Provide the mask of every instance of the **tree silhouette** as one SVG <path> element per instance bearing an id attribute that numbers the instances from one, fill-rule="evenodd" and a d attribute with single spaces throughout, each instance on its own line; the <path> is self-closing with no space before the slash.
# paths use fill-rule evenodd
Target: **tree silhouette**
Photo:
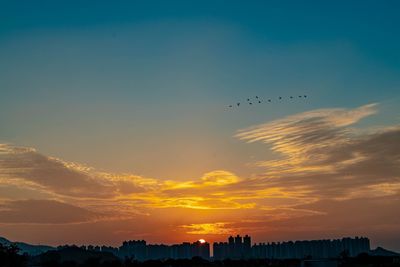
<path id="1" fill-rule="evenodd" d="M 340 258 L 344 260 L 348 259 L 350 254 L 349 252 L 350 251 L 346 249 L 344 250 L 340 253 Z"/>
<path id="2" fill-rule="evenodd" d="M 12 244 L 13 245 L 6 246 L 2 244 L 0 244 L 0 265 L 3 267 L 22 267 L 27 265 L 27 256 L 18 254 L 19 250 L 20 249 L 16 246 Z"/>

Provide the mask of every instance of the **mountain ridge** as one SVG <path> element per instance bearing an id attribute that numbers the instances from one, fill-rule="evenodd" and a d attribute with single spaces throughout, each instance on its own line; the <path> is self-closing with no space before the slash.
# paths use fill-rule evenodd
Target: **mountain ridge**
<path id="1" fill-rule="evenodd" d="M 20 249 L 19 253 L 22 254 L 26 253 L 32 256 L 35 256 L 46 252 L 50 250 L 56 250 L 56 248 L 51 246 L 43 245 L 35 245 L 22 242 L 14 242 L 7 239 L 3 237 L 0 237 L 0 244 L 7 245 L 7 246 L 11 245 L 15 245 L 16 246 Z"/>

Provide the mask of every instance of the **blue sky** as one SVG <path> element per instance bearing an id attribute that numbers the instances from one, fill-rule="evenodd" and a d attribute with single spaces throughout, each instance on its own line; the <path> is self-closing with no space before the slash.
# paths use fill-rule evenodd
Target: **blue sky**
<path id="1" fill-rule="evenodd" d="M 195 176 L 214 168 L 232 167 L 243 173 L 243 166 L 235 167 L 262 153 L 257 147 L 248 148 L 231 138 L 238 129 L 294 113 L 316 108 L 339 107 L 351 107 L 374 102 L 387 103 L 388 112 L 378 120 L 381 125 L 398 119 L 394 100 L 399 98 L 400 38 L 397 33 L 399 24 L 398 1 L 331 1 L 255 1 L 245 4 L 240 1 L 74 1 L 2 1 L 0 11 L 0 55 L 2 59 L 0 63 L 0 121 L 3 126 L 0 137 L 3 141 L 35 147 L 49 154 L 116 171 L 133 171 L 152 176 L 171 177 Z M 310 96 L 309 100 L 295 103 L 275 104 L 232 112 L 225 112 L 226 105 L 256 95 L 267 97 L 295 95 L 305 93 Z M 192 171 L 176 171 L 180 165 L 190 164 L 186 159 L 194 157 L 203 163 Z M 172 162 L 163 163 L 170 153 L 178 158 Z M 144 162 L 151 162 L 160 166 L 159 171 L 155 170 Z M 193 156 L 187 150 L 197 151 Z"/>

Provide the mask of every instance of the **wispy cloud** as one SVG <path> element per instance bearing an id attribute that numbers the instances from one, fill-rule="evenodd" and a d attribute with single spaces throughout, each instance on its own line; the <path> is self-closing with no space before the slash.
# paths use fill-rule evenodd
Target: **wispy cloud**
<path id="1" fill-rule="evenodd" d="M 371 104 L 352 109 L 328 109 L 306 112 L 240 131 L 236 136 L 241 139 L 250 142 L 262 142 L 270 145 L 271 149 L 279 153 L 279 159 L 258 162 L 258 165 L 265 168 L 265 173 L 259 181 L 264 185 L 284 187 L 289 191 L 296 191 L 301 188 L 310 195 L 327 198 L 334 197 L 348 197 L 355 196 L 355 191 L 371 189 L 376 193 L 382 188 L 382 194 L 388 194 L 388 186 L 396 188 L 400 178 L 400 127 L 390 127 L 367 131 L 349 128 L 360 120 L 377 112 L 377 104 Z"/>

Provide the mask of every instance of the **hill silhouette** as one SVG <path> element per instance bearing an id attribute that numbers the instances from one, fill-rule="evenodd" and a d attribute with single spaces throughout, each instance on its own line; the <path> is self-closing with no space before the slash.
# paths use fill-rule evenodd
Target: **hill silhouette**
<path id="1" fill-rule="evenodd" d="M 378 247 L 375 249 L 370 251 L 369 254 L 369 255 L 374 256 L 394 257 L 400 257 L 400 254 L 383 248 L 382 247 Z"/>
<path id="2" fill-rule="evenodd" d="M 57 248 L 45 245 L 34 245 L 22 242 L 14 242 L 7 239 L 3 237 L 0 237 L 0 244 L 1 244 L 5 246 L 15 245 L 19 249 L 18 253 L 20 254 L 24 254 L 25 253 L 34 256 L 41 254 L 50 250 L 54 250 Z"/>

